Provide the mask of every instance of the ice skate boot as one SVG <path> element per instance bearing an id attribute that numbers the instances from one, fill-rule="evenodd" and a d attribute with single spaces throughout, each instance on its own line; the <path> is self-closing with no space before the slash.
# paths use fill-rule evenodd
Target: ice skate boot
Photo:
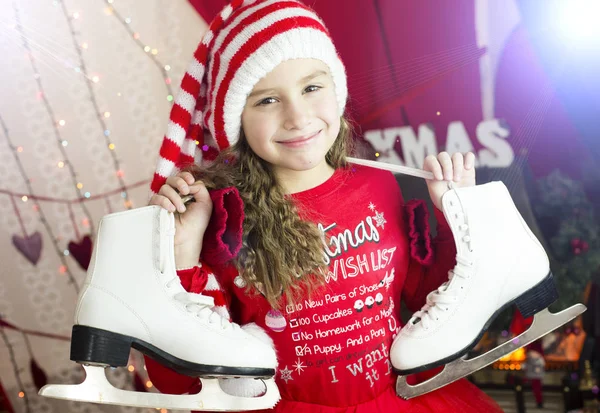
<path id="1" fill-rule="evenodd" d="M 157 205 L 107 215 L 101 220 L 91 262 L 77 304 L 71 342 L 71 360 L 84 365 L 88 376 L 80 385 L 46 385 L 39 391 L 42 396 L 99 403 L 174 409 L 222 411 L 234 411 L 264 409 L 274 406 L 279 399 L 279 393 L 273 379 L 277 362 L 274 349 L 213 311 L 214 302 L 211 297 L 186 292 L 180 283 L 174 264 L 174 244 L 175 224 L 173 215 Z M 201 377 L 202 391 L 194 395 L 170 395 L 127 391 L 114 388 L 106 379 L 104 368 L 126 366 L 132 347 L 182 374 Z M 222 377 L 247 377 L 265 380 L 266 392 L 263 396 L 252 398 L 231 396 L 222 391 L 217 380 Z"/>
<path id="2" fill-rule="evenodd" d="M 398 375 L 397 392 L 401 397 L 410 398 L 434 390 L 484 367 L 522 346 L 534 341 L 585 311 L 585 306 L 578 304 L 556 314 L 550 313 L 546 308 L 558 298 L 546 253 L 517 210 L 507 189 L 502 182 L 494 182 L 483 185 L 449 190 L 442 198 L 444 216 L 451 227 L 457 249 L 456 266 L 449 274 L 449 280 L 428 295 L 425 306 L 413 315 L 394 340 L 390 353 L 392 365 Z M 485 354 L 469 360 L 462 359 L 477 343 L 497 315 L 514 302 L 524 317 L 536 316 L 529 330 Z M 429 380 L 414 386 L 409 386 L 404 376 L 447 364 L 444 370 Z"/>

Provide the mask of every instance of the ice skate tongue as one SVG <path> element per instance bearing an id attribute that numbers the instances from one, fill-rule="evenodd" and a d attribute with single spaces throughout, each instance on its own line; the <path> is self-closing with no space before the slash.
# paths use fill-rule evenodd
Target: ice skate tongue
<path id="1" fill-rule="evenodd" d="M 174 244 L 175 226 L 174 215 L 162 208 L 160 208 L 158 219 L 158 226 L 159 232 L 158 236 L 159 240 L 159 268 L 162 273 L 168 272 L 171 268 L 175 272 L 174 251 Z"/>
<path id="2" fill-rule="evenodd" d="M 416 313 L 411 321 L 411 325 L 415 325 L 422 321 L 422 317 L 436 318 L 429 313 L 433 310 L 435 311 L 441 309 L 441 307 L 453 305 L 456 294 L 455 289 L 460 288 L 459 284 L 461 279 L 469 278 L 469 269 L 471 268 L 471 264 L 469 260 L 457 255 L 456 259 L 457 263 L 453 270 L 448 272 L 448 281 L 443 283 L 440 287 L 428 294 L 426 303 L 420 311 Z M 435 307 L 440 307 L 436 309 Z"/>

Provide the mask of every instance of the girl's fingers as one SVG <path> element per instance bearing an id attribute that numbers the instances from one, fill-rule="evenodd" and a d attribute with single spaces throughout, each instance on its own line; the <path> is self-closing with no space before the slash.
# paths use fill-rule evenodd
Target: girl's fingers
<path id="1" fill-rule="evenodd" d="M 459 182 L 462 178 L 462 176 L 464 168 L 464 159 L 462 153 L 458 152 L 452 155 L 453 172 L 454 176 L 454 178 L 453 176 L 454 181 Z"/>
<path id="2" fill-rule="evenodd" d="M 434 155 L 428 155 L 425 159 L 423 169 L 432 172 L 436 180 L 443 180 L 443 175 L 442 168 L 436 156 Z"/>
<path id="3" fill-rule="evenodd" d="M 439 153 L 437 158 L 441 166 L 443 174 L 443 179 L 449 181 L 453 180 L 453 166 L 451 156 L 446 152 Z"/>
<path id="4" fill-rule="evenodd" d="M 181 172 L 177 175 L 184 179 L 185 182 L 189 185 L 190 185 L 194 184 L 195 180 L 194 176 L 189 172 Z"/>
<path id="5" fill-rule="evenodd" d="M 177 210 L 181 213 L 185 212 L 185 207 L 182 200 L 180 195 L 181 191 L 177 192 L 171 185 L 166 184 L 161 187 L 159 191 L 159 195 L 161 195 L 165 197 L 175 206 Z M 187 188 L 187 183 L 185 188 L 189 191 Z"/>
<path id="6" fill-rule="evenodd" d="M 210 196 L 208 191 L 203 182 L 199 181 L 191 186 L 190 187 L 190 194 L 194 196 L 194 199 L 198 202 L 202 202 L 206 201 L 210 199 Z"/>
<path id="7" fill-rule="evenodd" d="M 465 155 L 464 166 L 466 170 L 468 170 L 473 169 L 475 165 L 475 156 L 473 152 L 469 152 Z"/>
<path id="8" fill-rule="evenodd" d="M 189 192 L 189 186 L 185 179 L 179 176 L 177 176 L 169 177 L 166 182 L 166 185 L 176 189 L 180 192 L 179 193 L 183 195 L 187 195 Z"/>
<path id="9" fill-rule="evenodd" d="M 170 212 L 175 212 L 176 208 L 168 198 L 162 195 L 160 195 L 156 194 L 152 196 L 150 200 L 149 205 L 156 205 L 160 206 L 166 210 Z"/>

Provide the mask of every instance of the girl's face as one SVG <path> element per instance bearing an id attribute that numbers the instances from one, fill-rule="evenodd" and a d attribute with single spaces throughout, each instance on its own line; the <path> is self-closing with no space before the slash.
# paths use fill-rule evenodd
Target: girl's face
<path id="1" fill-rule="evenodd" d="M 340 130 L 340 122 L 334 84 L 327 65 L 319 60 L 311 59 L 294 59 L 284 61 L 257 83 L 248 98 L 242 116 L 242 128 L 248 144 L 255 154 L 272 165 L 276 175 L 280 178 L 302 175 L 305 180 L 311 174 L 315 177 L 322 176 L 332 169 L 325 162 L 325 156 L 333 144 Z"/>

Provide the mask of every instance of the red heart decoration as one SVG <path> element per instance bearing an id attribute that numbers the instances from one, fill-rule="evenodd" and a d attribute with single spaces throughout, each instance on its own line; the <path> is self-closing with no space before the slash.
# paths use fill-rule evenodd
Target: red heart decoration
<path id="1" fill-rule="evenodd" d="M 41 255 L 42 243 L 41 233 L 36 232 L 30 236 L 21 237 L 17 235 L 13 235 L 12 240 L 14 246 L 34 265 L 36 265 Z"/>
<path id="2" fill-rule="evenodd" d="M 69 242 L 68 247 L 69 252 L 83 269 L 86 270 L 88 269 L 91 258 L 92 252 L 92 242 L 90 236 L 86 234 L 79 243 L 73 241 Z"/>
<path id="3" fill-rule="evenodd" d="M 46 374 L 42 368 L 38 364 L 35 359 L 32 358 L 30 362 L 30 370 L 36 387 L 38 391 L 47 384 L 47 378 Z"/>

